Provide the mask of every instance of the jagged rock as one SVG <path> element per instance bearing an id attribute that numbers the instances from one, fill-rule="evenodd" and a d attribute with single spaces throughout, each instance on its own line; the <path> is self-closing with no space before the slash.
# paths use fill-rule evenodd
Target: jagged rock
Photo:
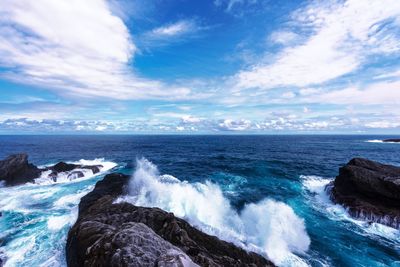
<path id="1" fill-rule="evenodd" d="M 79 165 L 66 163 L 64 162 L 60 162 L 56 164 L 47 168 L 57 173 L 62 172 L 72 171 L 73 170 L 81 166 Z"/>
<path id="2" fill-rule="evenodd" d="M 67 177 L 67 178 L 72 180 L 75 179 L 81 178 L 85 176 L 84 175 L 82 171 L 72 171 Z"/>
<path id="3" fill-rule="evenodd" d="M 40 177 L 41 170 L 32 164 L 28 163 L 28 154 L 15 154 L 9 156 L 5 159 L 0 161 L 0 180 L 4 180 L 6 186 L 11 186 L 25 183 L 32 182 L 34 178 Z"/>
<path id="4" fill-rule="evenodd" d="M 117 197 L 126 192 L 126 186 L 130 177 L 122 174 L 109 174 L 102 180 L 97 182 L 94 190 L 82 198 L 80 203 L 78 220 L 69 232 L 66 246 L 67 262 L 69 267 L 84 266 L 189 266 L 179 264 L 184 263 L 191 264 L 189 260 L 201 266 L 274 266 L 271 262 L 256 253 L 248 252 L 218 238 L 204 233 L 193 227 L 185 221 L 176 217 L 172 214 L 157 208 L 150 208 L 138 207 L 128 203 L 114 203 Z M 153 246 L 149 246 L 149 240 L 153 240 Z M 165 241 L 162 243 L 156 236 Z M 142 247 L 135 245 L 140 243 Z M 153 255 L 148 257 L 144 255 Z"/>
<path id="5" fill-rule="evenodd" d="M 333 182 L 327 186 L 331 198 L 334 202 L 342 205 L 347 208 L 350 215 L 354 217 L 374 222 L 378 222 L 396 228 L 400 229 L 400 168 L 395 166 L 387 165 L 361 158 L 355 158 L 339 169 L 339 174 Z"/>
<path id="6" fill-rule="evenodd" d="M 400 142 L 400 138 L 396 139 L 396 138 L 392 139 L 386 139 L 382 141 L 385 142 L 397 142 L 395 143 Z"/>
<path id="7" fill-rule="evenodd" d="M 103 166 L 101 165 L 93 165 L 89 166 L 80 166 L 80 168 L 85 169 L 90 169 L 93 173 L 94 174 L 98 173 Z"/>

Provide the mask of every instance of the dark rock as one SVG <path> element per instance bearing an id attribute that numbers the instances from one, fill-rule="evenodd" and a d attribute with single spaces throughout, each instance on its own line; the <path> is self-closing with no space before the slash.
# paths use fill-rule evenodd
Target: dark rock
<path id="1" fill-rule="evenodd" d="M 191 266 L 189 265 L 181 265 L 182 261 L 188 263 L 187 255 L 194 262 L 201 266 L 273 266 L 273 264 L 258 254 L 246 251 L 231 244 L 197 230 L 185 221 L 176 217 L 172 214 L 157 208 L 138 207 L 128 203 L 114 203 L 117 197 L 126 192 L 126 186 L 130 177 L 122 174 L 109 174 L 102 180 L 97 182 L 94 190 L 82 198 L 79 207 L 79 218 L 69 232 L 66 246 L 67 262 L 69 267 L 82 266 Z"/>
<path id="2" fill-rule="evenodd" d="M 333 182 L 327 186 L 331 198 L 334 202 L 342 205 L 347 208 L 351 216 L 373 222 L 378 222 L 396 228 L 400 229 L 400 168 L 395 166 L 387 165 L 361 158 L 355 158 L 339 169 L 339 174 Z"/>
<path id="3" fill-rule="evenodd" d="M 61 172 L 66 172 L 71 171 L 75 169 L 80 167 L 80 165 L 66 163 L 64 162 L 60 162 L 56 164 L 47 168 L 53 171 L 58 173 Z"/>
<path id="4" fill-rule="evenodd" d="M 73 171 L 69 174 L 68 174 L 67 178 L 71 180 L 72 180 L 84 177 L 84 175 L 82 171 Z"/>
<path id="5" fill-rule="evenodd" d="M 386 139 L 382 141 L 384 142 L 393 142 L 400 143 L 400 138 L 396 139 Z"/>
<path id="6" fill-rule="evenodd" d="M 85 169 L 90 169 L 93 173 L 94 174 L 98 173 L 99 171 L 100 173 L 100 168 L 104 167 L 101 165 L 93 165 L 91 166 L 80 166 L 80 168 Z"/>
<path id="7" fill-rule="evenodd" d="M 41 170 L 32 164 L 28 163 L 28 158 L 27 154 L 15 154 L 9 156 L 4 160 L 0 161 L 0 180 L 4 180 L 6 186 L 11 186 L 31 182 L 36 178 L 40 177 Z"/>

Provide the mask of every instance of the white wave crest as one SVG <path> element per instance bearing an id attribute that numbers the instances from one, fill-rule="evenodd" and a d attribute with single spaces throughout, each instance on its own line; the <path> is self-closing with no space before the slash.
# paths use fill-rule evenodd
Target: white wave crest
<path id="1" fill-rule="evenodd" d="M 396 144 L 400 144 L 400 142 L 391 142 L 387 141 L 385 142 L 382 140 L 375 139 L 373 140 L 368 140 L 365 142 L 374 143 L 383 143 Z"/>
<path id="2" fill-rule="evenodd" d="M 307 251 L 310 243 L 303 220 L 296 215 L 289 205 L 269 199 L 265 199 L 260 202 L 246 205 L 240 213 L 233 209 L 228 200 L 224 196 L 219 186 L 210 182 L 192 184 L 169 175 L 160 175 L 156 166 L 146 159 L 139 159 L 137 163 L 137 168 L 129 184 L 130 194 L 120 198 L 116 202 L 127 201 L 139 206 L 156 207 L 172 212 L 177 216 L 185 219 L 208 234 L 216 235 L 222 239 L 234 243 L 239 246 L 266 255 L 277 264 L 283 266 L 308 266 L 304 261 L 293 253 L 302 254 Z"/>
<path id="3" fill-rule="evenodd" d="M 364 231 L 369 234 L 381 236 L 391 240 L 399 240 L 400 236 L 400 231 L 385 225 L 380 224 L 375 222 L 371 223 L 365 221 L 352 218 L 344 207 L 338 204 L 334 204 L 330 199 L 328 194 L 325 189 L 326 185 L 328 185 L 334 179 L 330 179 L 317 176 L 306 176 L 302 175 L 301 177 L 304 188 L 309 192 L 313 194 L 313 196 L 317 201 L 313 203 L 315 208 L 323 212 L 326 212 L 328 216 L 332 219 L 337 220 L 344 220 L 349 221 L 357 225 Z"/>
<path id="4" fill-rule="evenodd" d="M 71 171 L 58 173 L 56 179 L 53 180 L 49 175 L 51 172 L 51 170 L 42 172 L 41 176 L 33 181 L 35 184 L 44 185 L 59 183 L 63 183 L 76 181 L 80 181 L 91 178 L 95 176 L 101 175 L 108 171 L 117 166 L 117 164 L 113 162 L 107 161 L 103 158 L 91 160 L 86 160 L 82 159 L 78 161 L 66 162 L 68 163 L 85 166 L 92 166 L 99 165 L 103 166 L 98 168 L 101 170 L 97 173 L 93 173 L 93 171 L 89 169 L 77 168 Z M 83 177 L 79 177 L 77 172 L 83 173 Z"/>

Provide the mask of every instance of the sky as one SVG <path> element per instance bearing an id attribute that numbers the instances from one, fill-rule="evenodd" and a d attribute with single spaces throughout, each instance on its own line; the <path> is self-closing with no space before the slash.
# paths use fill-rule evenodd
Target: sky
<path id="1" fill-rule="evenodd" d="M 355 134 L 400 134 L 400 0 L 301 1 L 251 0 L 84 0 L 1 0 L 0 5 L 0 134 L 84 134 L 88 133 L 155 134 L 321 134 L 332 133 Z"/>

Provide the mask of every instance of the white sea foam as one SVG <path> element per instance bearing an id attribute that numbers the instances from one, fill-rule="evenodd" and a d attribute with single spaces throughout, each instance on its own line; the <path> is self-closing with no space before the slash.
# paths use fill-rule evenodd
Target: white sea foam
<path id="1" fill-rule="evenodd" d="M 78 161 L 66 162 L 69 163 L 86 166 L 101 165 L 100 172 L 94 174 L 92 170 L 86 169 L 77 168 L 72 171 L 68 172 L 62 172 L 57 174 L 56 181 L 49 177 L 50 171 L 44 171 L 39 178 L 35 179 L 35 184 L 44 185 L 69 182 L 80 181 L 91 178 L 95 176 L 101 175 L 108 171 L 117 166 L 117 164 L 113 162 L 106 161 L 102 158 L 99 159 L 87 160 L 82 159 Z M 76 173 L 77 171 L 81 172 L 84 176 L 79 178 Z"/>
<path id="2" fill-rule="evenodd" d="M 396 229 L 377 223 L 370 223 L 362 220 L 358 220 L 351 217 L 348 213 L 345 208 L 340 205 L 335 204 L 331 201 L 324 187 L 334 179 L 329 179 L 317 176 L 300 176 L 304 187 L 308 192 L 312 193 L 317 201 L 314 206 L 316 208 L 327 213 L 330 218 L 336 220 L 344 220 L 349 221 L 355 224 L 361 228 L 365 232 L 369 234 L 376 235 L 392 240 L 399 240 L 400 236 L 400 231 Z"/>
<path id="3" fill-rule="evenodd" d="M 53 216 L 49 217 L 47 223 L 48 229 L 52 231 L 56 231 L 61 230 L 64 226 L 72 224 L 75 220 L 73 219 L 75 218 L 70 215 L 64 215 L 60 216 Z"/>
<path id="4" fill-rule="evenodd" d="M 365 142 L 374 143 L 383 143 L 396 144 L 400 144 L 400 142 L 385 142 L 382 140 L 375 139 L 373 140 L 368 140 Z"/>
<path id="5" fill-rule="evenodd" d="M 139 159 L 137 163 L 137 168 L 130 182 L 130 192 L 128 196 L 122 197 L 117 202 L 127 201 L 139 206 L 158 207 L 173 213 L 177 216 L 186 219 L 193 225 L 210 234 L 216 235 L 223 239 L 234 243 L 244 248 L 264 254 L 278 265 L 285 266 L 308 266 L 304 261 L 293 253 L 302 254 L 308 250 L 310 241 L 305 228 L 304 221 L 295 214 L 290 206 L 267 198 L 260 202 L 246 205 L 240 213 L 233 209 L 228 200 L 224 196 L 219 186 L 210 182 L 192 184 L 169 175 L 160 175 L 155 165 L 145 159 Z"/>
<path id="6" fill-rule="evenodd" d="M 79 204 L 81 198 L 94 188 L 93 184 L 92 186 L 87 187 L 86 189 L 81 192 L 77 193 L 75 193 L 63 196 L 57 200 L 55 201 L 53 206 L 57 208 L 67 208 L 72 205 L 76 205 Z"/>

